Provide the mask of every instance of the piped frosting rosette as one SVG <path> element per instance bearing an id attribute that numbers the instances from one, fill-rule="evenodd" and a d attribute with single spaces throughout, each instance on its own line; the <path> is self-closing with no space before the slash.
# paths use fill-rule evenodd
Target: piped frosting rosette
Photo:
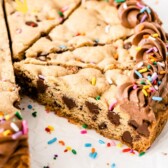
<path id="1" fill-rule="evenodd" d="M 160 24 L 161 24 L 161 22 L 156 13 L 148 6 L 147 6 L 142 2 L 141 2 L 134 0 L 127 0 L 129 1 L 125 1 L 121 4 L 120 5 L 118 10 L 119 14 L 119 16 L 123 25 L 124 26 L 128 28 L 133 28 L 138 24 L 146 21 L 149 22 L 156 22 Z"/>
<path id="2" fill-rule="evenodd" d="M 137 85 L 150 84 L 150 86 L 155 85 L 160 85 L 160 84 L 166 73 L 165 68 L 165 64 L 161 62 L 159 62 L 152 64 L 154 63 L 144 62 L 140 62 L 140 63 L 136 65 L 136 66 L 132 72 L 132 73 L 131 77 L 133 82 L 139 84 Z"/>
<path id="3" fill-rule="evenodd" d="M 165 77 L 166 71 L 165 73 L 165 69 L 162 65 L 158 64 L 154 65 L 150 63 L 146 62 L 140 62 L 134 69 L 132 72 L 131 79 L 132 82 L 130 82 L 123 84 L 120 88 L 120 96 L 125 100 L 134 102 L 139 104 L 141 108 L 147 106 L 148 102 L 148 96 L 149 98 L 152 94 L 153 93 L 158 91 L 164 77 Z M 161 73 L 156 73 L 159 72 Z"/>
<path id="4" fill-rule="evenodd" d="M 147 61 L 151 63 L 161 62 L 166 60 L 166 55 L 167 51 L 165 43 L 161 40 L 159 39 L 161 38 L 154 38 L 150 36 L 148 39 L 142 39 L 140 42 L 138 47 L 137 48 L 136 61 L 138 62 L 143 61 Z"/>
<path id="5" fill-rule="evenodd" d="M 144 121 L 146 121 L 151 122 L 155 120 L 155 116 L 153 112 L 151 110 L 149 106 L 149 100 L 147 96 L 143 93 L 143 89 L 144 85 L 139 85 L 136 83 L 130 82 L 128 82 L 120 86 L 118 95 L 121 100 L 120 108 L 124 111 L 130 114 L 130 121 L 136 121 L 136 122 L 138 125 L 142 125 Z"/>
<path id="6" fill-rule="evenodd" d="M 159 111 L 166 107 L 162 103 L 163 99 L 164 95 L 163 96 L 164 91 L 163 91 L 165 84 L 163 83 L 167 78 L 167 73 L 165 70 L 165 64 L 153 64 L 148 62 L 142 61 L 137 64 L 132 72 L 131 79 L 132 82 L 128 82 L 120 86 L 119 91 L 119 97 L 121 100 L 121 108 L 126 111 L 129 109 L 129 113 L 131 113 L 130 118 L 131 116 L 130 120 L 134 120 L 135 121 L 140 125 L 145 121 L 146 121 L 150 122 L 155 121 L 155 112 Z M 158 103 L 155 102 L 157 101 Z"/>
<path id="7" fill-rule="evenodd" d="M 163 42 L 166 42 L 167 40 L 166 34 L 162 27 L 157 23 L 151 22 L 152 23 L 147 22 L 143 22 L 145 23 L 142 23 L 136 26 L 135 29 L 135 35 L 133 40 L 133 44 L 136 45 L 138 45 L 141 40 L 145 38 L 148 38 L 149 36 L 156 37 L 160 38 Z"/>
<path id="8" fill-rule="evenodd" d="M 168 87 L 167 80 L 168 82 L 167 65 L 167 49 L 168 47 L 166 34 L 159 24 L 154 22 L 150 23 L 148 22 L 144 22 L 136 26 L 135 31 L 135 36 L 133 40 L 133 44 L 137 46 L 137 50 L 136 59 L 137 64 L 134 68 L 131 74 L 131 82 L 128 82 L 119 87 L 119 97 L 121 98 L 121 102 L 120 107 L 127 112 L 130 113 L 130 119 L 135 121 L 141 125 L 145 120 L 150 122 L 155 121 L 156 113 L 166 110 L 166 104 L 168 104 Z M 137 12 L 138 7 L 135 7 L 135 13 L 138 17 L 138 10 Z M 133 2 L 129 1 L 129 4 L 133 6 Z M 129 18 L 126 20 L 128 25 L 129 22 Z M 132 6 L 132 10 L 134 9 Z M 151 18 L 153 17 L 151 14 Z M 127 14 L 124 15 L 127 16 Z"/>

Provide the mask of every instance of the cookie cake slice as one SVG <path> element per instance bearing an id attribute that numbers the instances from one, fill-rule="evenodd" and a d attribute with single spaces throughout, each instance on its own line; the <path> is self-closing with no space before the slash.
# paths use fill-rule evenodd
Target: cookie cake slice
<path id="1" fill-rule="evenodd" d="M 101 46 L 97 45 L 75 47 L 73 51 L 69 51 L 62 53 L 55 53 L 58 51 L 45 50 L 53 44 L 51 39 L 46 48 L 41 48 L 38 54 L 39 49 L 37 43 L 27 52 L 26 59 L 20 62 L 14 64 L 15 71 L 18 82 L 26 93 L 56 112 L 59 115 L 70 119 L 80 124 L 84 123 L 106 137 L 119 140 L 134 149 L 140 152 L 148 149 L 164 127 L 168 117 L 167 102 L 167 76 L 167 39 L 166 34 L 162 28 L 160 20 L 154 11 L 143 3 L 135 0 L 132 0 L 121 3 L 113 4 L 117 9 L 121 24 L 128 30 L 128 34 L 123 34 L 117 39 L 110 40 L 109 44 L 105 43 Z M 86 7 L 88 3 L 94 3 L 98 6 L 104 4 L 107 8 L 99 8 L 101 13 L 110 6 L 108 2 L 92 1 L 86 2 Z M 107 26 L 105 23 L 102 30 L 105 31 Z M 78 15 L 80 20 L 84 19 Z M 32 55 L 27 54 L 31 51 Z M 108 15 L 105 22 L 108 20 Z M 129 34 L 133 31 L 133 34 Z"/>
<path id="2" fill-rule="evenodd" d="M 5 8 L 11 37 L 11 44 L 13 52 L 13 58 L 16 60 L 21 60 L 24 56 L 24 51 L 29 48 L 32 44 L 42 36 L 46 34 L 51 31 L 51 29 L 63 22 L 73 11 L 79 4 L 81 0 L 22 0 L 24 1 L 16 0 L 17 1 L 9 0 L 4 0 L 5 4 Z"/>
<path id="3" fill-rule="evenodd" d="M 19 87 L 15 84 L 15 80 L 13 68 L 12 64 L 8 38 L 5 22 L 2 7 L 2 1 L 0 1 L 0 27 L 1 25 L 0 34 L 0 101 L 1 99 L 0 106 L 0 168 L 29 168 L 29 151 L 28 147 L 27 126 L 26 121 L 23 120 L 18 106 L 20 98 L 19 95 Z"/>

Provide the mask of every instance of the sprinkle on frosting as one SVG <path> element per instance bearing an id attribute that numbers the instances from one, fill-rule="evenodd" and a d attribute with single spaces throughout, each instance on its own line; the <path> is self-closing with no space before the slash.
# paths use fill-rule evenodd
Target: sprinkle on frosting
<path id="1" fill-rule="evenodd" d="M 10 125 L 12 129 L 16 132 L 20 131 L 19 130 L 18 126 L 13 122 L 12 121 Z"/>
<path id="2" fill-rule="evenodd" d="M 162 97 L 158 97 L 154 96 L 153 95 L 152 100 L 156 101 L 160 101 L 159 102 L 163 100 L 163 98 Z"/>
<path id="3" fill-rule="evenodd" d="M 124 2 L 120 2 L 115 6 L 119 6 L 118 12 L 121 19 L 122 23 L 125 27 L 132 28 L 133 28 L 140 23 L 142 23 L 146 21 L 151 22 L 156 22 L 160 24 L 161 22 L 158 17 L 156 13 L 148 6 L 143 3 L 143 2 L 130 1 L 126 1 L 123 3 Z"/>

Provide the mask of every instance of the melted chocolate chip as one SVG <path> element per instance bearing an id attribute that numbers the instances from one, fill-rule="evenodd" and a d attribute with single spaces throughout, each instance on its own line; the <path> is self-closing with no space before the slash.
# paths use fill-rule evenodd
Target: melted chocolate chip
<path id="1" fill-rule="evenodd" d="M 36 22 L 41 22 L 41 20 L 37 17 L 39 16 L 35 16 Z"/>
<path id="2" fill-rule="evenodd" d="M 37 82 L 37 88 L 39 93 L 44 93 L 46 90 L 48 86 L 45 84 L 43 79 L 39 78 Z"/>
<path id="3" fill-rule="evenodd" d="M 61 108 L 61 104 L 60 106 L 55 100 L 54 105 L 56 107 Z"/>
<path id="4" fill-rule="evenodd" d="M 138 125 L 136 121 L 135 120 L 131 120 L 127 123 L 135 129 L 139 128 L 138 127 Z"/>
<path id="5" fill-rule="evenodd" d="M 46 39 L 49 39 L 47 40 L 52 41 L 51 37 L 48 35 L 47 34 Z"/>
<path id="6" fill-rule="evenodd" d="M 131 135 L 129 131 L 125 131 L 122 136 L 122 140 L 127 143 L 132 144 L 133 138 L 132 139 Z"/>
<path id="7" fill-rule="evenodd" d="M 76 105 L 76 104 L 74 100 L 68 97 L 64 96 L 62 98 L 63 101 L 69 109 L 71 109 L 77 106 Z"/>
<path id="8" fill-rule="evenodd" d="M 148 129 L 148 125 L 149 127 L 148 123 L 144 122 L 141 126 L 138 127 L 137 132 L 142 135 L 146 137 L 147 137 L 151 134 L 150 133 Z"/>
<path id="9" fill-rule="evenodd" d="M 83 110 L 83 106 L 80 106 L 79 110 Z"/>
<path id="10" fill-rule="evenodd" d="M 127 49 L 127 50 L 131 48 L 132 44 L 131 42 L 126 42 L 128 43 L 125 43 L 123 47 L 125 48 L 123 49 Z"/>
<path id="11" fill-rule="evenodd" d="M 97 119 L 97 115 L 94 115 L 91 119 L 94 121 L 98 120 Z"/>
<path id="12" fill-rule="evenodd" d="M 142 138 L 141 137 L 140 135 L 136 135 L 134 139 L 134 141 L 138 141 Z"/>
<path id="13" fill-rule="evenodd" d="M 93 103 L 86 101 L 85 104 L 88 108 L 91 113 L 95 114 L 99 114 L 99 107 Z"/>
<path id="14" fill-rule="evenodd" d="M 32 21 L 28 21 L 24 23 L 27 25 L 33 27 L 38 27 L 38 24 Z"/>
<path id="15" fill-rule="evenodd" d="M 14 107 L 18 109 L 21 109 L 19 105 L 20 105 L 20 102 L 19 101 L 15 101 L 13 104 Z"/>
<path id="16" fill-rule="evenodd" d="M 98 126 L 100 130 L 108 128 L 107 127 L 107 126 L 105 122 L 102 123 Z"/>
<path id="17" fill-rule="evenodd" d="M 38 95 L 37 88 L 32 86 L 29 86 L 29 83 L 31 83 L 31 79 L 18 72 L 19 73 L 15 73 L 17 74 L 16 79 L 17 83 L 21 86 L 22 90 L 21 88 L 22 93 L 23 93 L 35 99 L 37 99 Z"/>
<path id="18" fill-rule="evenodd" d="M 117 126 L 120 125 L 120 116 L 114 112 L 110 111 L 109 111 L 107 116 L 108 118 L 111 122 L 113 124 Z"/>

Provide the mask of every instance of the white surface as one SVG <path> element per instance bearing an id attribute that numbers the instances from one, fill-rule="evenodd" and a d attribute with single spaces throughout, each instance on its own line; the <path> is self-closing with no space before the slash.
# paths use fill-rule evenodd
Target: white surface
<path id="1" fill-rule="evenodd" d="M 164 129 L 162 133 L 149 150 L 143 157 L 139 157 L 137 153 L 134 155 L 127 153 L 123 153 L 121 149 L 128 148 L 124 146 L 120 148 L 115 145 L 110 147 L 106 147 L 106 143 L 104 146 L 98 142 L 100 139 L 106 142 L 114 142 L 99 135 L 92 130 L 88 130 L 88 134 L 82 134 L 79 132 L 83 129 L 68 123 L 67 119 L 60 118 L 51 113 L 46 113 L 44 107 L 39 105 L 28 98 L 23 98 L 21 106 L 26 108 L 23 112 L 24 117 L 28 120 L 29 125 L 30 137 L 29 141 L 30 141 L 31 158 L 32 162 L 32 168 L 42 168 L 45 166 L 49 166 L 49 168 L 114 168 L 168 168 L 168 124 Z M 154 7 L 162 19 L 164 23 L 164 27 L 168 30 L 168 22 L 167 18 L 168 12 L 168 1 L 164 0 L 159 0 L 157 6 L 156 4 L 157 0 L 148 0 L 147 3 Z M 92 143 L 92 147 L 96 148 L 98 155 L 96 159 L 89 158 L 89 153 L 91 152 L 91 148 L 84 147 L 84 143 Z M 70 146 L 77 151 L 77 155 L 73 155 L 71 151 L 64 153 L 66 146 Z M 53 126 L 56 129 L 50 134 L 46 133 L 45 128 L 49 125 Z M 47 142 L 55 136 L 58 140 L 54 143 L 48 146 Z M 60 145 L 57 141 L 62 140 L 65 142 L 65 146 Z M 32 117 L 32 112 L 37 111 L 37 118 Z M 30 103 L 33 107 L 33 109 L 28 109 L 27 107 Z M 54 154 L 57 154 L 58 156 L 56 160 L 53 159 Z M 116 164 L 116 167 L 111 167 L 112 162 Z M 120 142 L 115 141 L 117 145 Z"/>

